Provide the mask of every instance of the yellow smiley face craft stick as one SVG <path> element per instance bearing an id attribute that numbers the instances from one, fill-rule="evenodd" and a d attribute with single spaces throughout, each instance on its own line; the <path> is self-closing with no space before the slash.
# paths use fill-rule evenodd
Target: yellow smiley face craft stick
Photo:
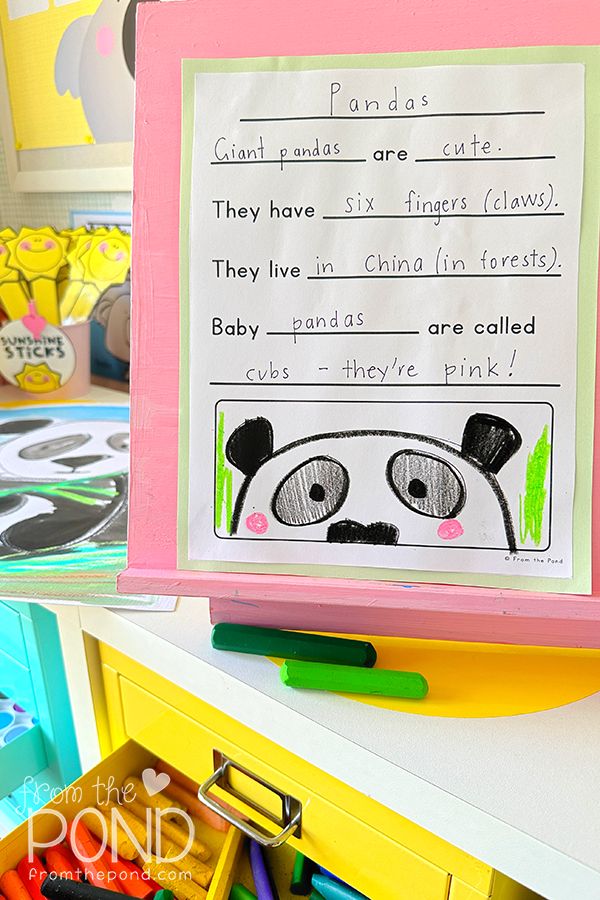
<path id="1" fill-rule="evenodd" d="M 68 316 L 69 322 L 81 322 L 89 318 L 101 294 L 112 285 L 121 284 L 126 280 L 129 272 L 131 252 L 131 236 L 114 227 L 104 234 L 96 232 L 93 236 L 89 247 L 81 257 L 84 270 L 83 278 L 86 283 Z"/>
<path id="2" fill-rule="evenodd" d="M 68 238 L 71 243 L 79 236 L 87 233 L 87 228 L 84 226 L 80 226 L 76 228 L 69 228 L 60 230 L 60 235 Z M 71 246 L 68 247 L 71 249 Z"/>
<path id="3" fill-rule="evenodd" d="M 61 236 L 53 229 L 49 227 L 34 229 L 23 227 L 17 236 L 7 241 L 10 267 L 18 270 L 27 281 L 41 277 L 52 278 L 56 280 L 60 268 L 65 264 L 68 244 L 68 238 Z"/>
<path id="4" fill-rule="evenodd" d="M 64 229 L 60 231 L 60 236 L 68 238 L 67 259 L 65 263 L 61 268 L 58 275 L 57 280 L 61 282 L 69 278 L 70 266 L 68 260 L 70 255 L 77 248 L 80 238 L 88 234 L 89 233 L 85 226 L 79 226 L 78 228 L 72 229 Z"/>
<path id="5" fill-rule="evenodd" d="M 66 261 L 68 239 L 61 236 L 50 226 L 37 229 L 22 228 L 17 236 L 7 242 L 10 267 L 18 270 L 29 283 L 30 294 L 35 298 L 37 313 L 53 324 L 59 324 L 60 320 L 59 315 L 56 279 L 59 271 Z M 34 287 L 33 282 L 41 282 Z"/>
<path id="6" fill-rule="evenodd" d="M 0 282 L 11 281 L 18 281 L 20 278 L 20 273 L 15 269 L 10 267 L 9 263 L 10 259 L 10 254 L 8 246 L 8 241 L 16 237 L 16 233 L 10 228 L 0 230 Z"/>
<path id="7" fill-rule="evenodd" d="M 84 283 L 80 293 L 66 321 L 66 324 L 76 324 L 87 320 L 91 315 L 94 308 L 105 288 L 96 284 Z M 110 287 L 110 283 L 105 286 Z"/>
<path id="8" fill-rule="evenodd" d="M 16 232 L 12 228 L 8 227 L 0 230 L 0 243 L 5 246 L 7 241 L 12 238 L 16 237 Z"/>
<path id="9" fill-rule="evenodd" d="M 8 316 L 12 320 L 19 319 L 28 312 L 28 293 L 25 285 L 21 279 L 21 274 L 16 269 L 10 268 L 9 263 L 10 254 L 7 244 L 8 240 L 15 238 L 16 234 L 12 228 L 6 228 L 0 231 L 0 303 Z"/>
<path id="10" fill-rule="evenodd" d="M 52 325 L 59 325 L 61 321 L 59 310 L 58 293 L 58 284 L 55 278 L 49 278 L 41 277 L 31 281 L 29 285 L 32 298 L 35 302 L 35 306 L 38 314 L 42 316 Z"/>
<path id="11" fill-rule="evenodd" d="M 91 245 L 93 234 L 87 232 L 77 236 L 71 243 L 67 256 L 67 263 L 69 270 L 69 275 L 72 280 L 83 280 L 85 268 L 82 258 Z"/>
<path id="12" fill-rule="evenodd" d="M 111 285 L 122 284 L 126 279 L 130 267 L 131 251 L 131 238 L 129 234 L 122 232 L 117 228 L 112 228 L 105 234 L 94 234 L 89 249 L 81 258 L 84 265 L 84 281 L 95 284 L 100 287 L 106 288 Z"/>
<path id="13" fill-rule="evenodd" d="M 71 280 L 70 278 L 65 281 L 60 283 L 58 287 L 59 312 L 61 323 L 65 323 L 69 324 L 72 310 L 79 297 L 84 286 L 84 282 L 80 280 Z"/>
<path id="14" fill-rule="evenodd" d="M 85 226 L 81 226 L 75 229 L 64 229 L 60 231 L 60 236 L 68 239 L 67 252 L 67 259 L 59 274 L 59 280 L 62 280 L 62 274 L 64 273 L 68 274 L 69 266 L 68 259 L 69 255 L 77 248 L 80 239 L 89 233 Z"/>
<path id="15" fill-rule="evenodd" d="M 67 256 L 68 279 L 60 282 L 58 290 L 59 306 L 61 321 L 65 322 L 69 317 L 83 287 L 84 271 L 84 266 L 81 260 L 82 255 L 89 249 L 93 235 L 83 228 L 83 232 L 73 237 Z"/>
<path id="16" fill-rule="evenodd" d="M 23 281 L 13 281 L 11 282 L 0 282 L 0 302 L 8 317 L 12 320 L 18 320 L 28 313 L 30 297 Z"/>

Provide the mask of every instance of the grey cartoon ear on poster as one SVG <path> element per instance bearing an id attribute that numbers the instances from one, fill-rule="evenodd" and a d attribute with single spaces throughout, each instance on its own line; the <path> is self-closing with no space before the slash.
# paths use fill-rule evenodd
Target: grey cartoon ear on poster
<path id="1" fill-rule="evenodd" d="M 226 456 L 230 463 L 248 477 L 256 474 L 260 466 L 273 455 L 273 431 L 271 423 L 265 417 L 258 417 L 253 419 L 249 419 L 235 429 L 227 441 L 226 450 Z"/>
<path id="2" fill-rule="evenodd" d="M 93 317 L 105 330 L 105 344 L 108 351 L 118 359 L 124 362 L 130 362 L 130 281 L 126 280 L 122 285 L 113 285 L 102 294 L 94 310 Z"/>
<path id="3" fill-rule="evenodd" d="M 73 21 L 64 32 L 57 50 L 54 73 L 56 89 L 61 96 L 69 92 L 72 97 L 81 99 L 86 119 L 95 142 L 99 143 L 131 141 L 133 136 L 133 108 L 134 86 L 133 80 L 135 44 L 135 11 L 140 0 L 103 0 L 93 16 L 83 16 Z"/>
<path id="4" fill-rule="evenodd" d="M 519 449 L 522 443 L 521 435 L 509 422 L 497 416 L 485 413 L 476 413 L 469 418 L 464 428 L 461 447 L 462 455 L 478 464 L 482 469 L 491 474 L 497 474 L 508 461 Z"/>

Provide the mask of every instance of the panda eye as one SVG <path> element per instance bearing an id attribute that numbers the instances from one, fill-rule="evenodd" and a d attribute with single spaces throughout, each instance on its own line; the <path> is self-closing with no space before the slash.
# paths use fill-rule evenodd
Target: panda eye
<path id="1" fill-rule="evenodd" d="M 454 518 L 463 508 L 466 498 L 466 490 L 462 477 L 459 472 L 446 462 L 434 456 L 409 450 L 402 450 L 390 458 L 387 469 L 388 482 L 393 492 L 402 503 L 416 513 L 435 518 Z"/>
<path id="2" fill-rule="evenodd" d="M 287 475 L 278 486 L 272 499 L 272 510 L 277 520 L 284 525 L 301 526 L 322 522 L 339 510 L 347 497 L 350 479 L 347 471 L 339 462 L 327 457 L 316 457 L 303 463 Z"/>
<path id="3" fill-rule="evenodd" d="M 112 449 L 123 452 L 127 452 L 129 449 L 129 433 L 125 432 L 112 435 L 107 439 L 107 443 Z"/>
<path id="4" fill-rule="evenodd" d="M 76 449 L 87 443 L 92 438 L 87 434 L 80 434 L 76 435 L 70 435 L 41 442 L 31 445 L 19 451 L 19 456 L 24 459 L 29 460 L 38 460 L 47 459 Z"/>

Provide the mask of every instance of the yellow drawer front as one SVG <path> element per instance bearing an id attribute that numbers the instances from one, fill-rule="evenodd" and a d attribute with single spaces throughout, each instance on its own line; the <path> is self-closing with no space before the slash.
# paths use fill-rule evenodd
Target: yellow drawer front
<path id="1" fill-rule="evenodd" d="M 180 716 L 206 728 L 221 739 L 215 745 L 218 750 L 233 745 L 261 761 L 259 774 L 276 771 L 293 777 L 294 782 L 303 784 L 312 798 L 318 797 L 357 820 L 356 824 L 386 842 L 386 850 L 381 856 L 383 863 L 369 877 L 386 879 L 386 893 L 372 894 L 375 900 L 430 897 L 434 900 L 440 896 L 438 884 L 443 881 L 444 900 L 448 897 L 447 873 L 452 874 L 487 898 L 491 895 L 494 876 L 493 868 L 359 792 L 240 723 L 105 644 L 99 644 L 99 652 L 105 679 L 103 703 L 99 703 L 101 720 L 108 720 L 113 747 L 131 736 L 150 747 L 145 738 L 151 734 L 153 750 L 197 781 L 209 776 L 212 763 L 212 746 L 207 753 L 202 768 L 198 770 L 192 748 L 181 739 L 175 739 L 177 725 L 169 723 L 169 730 L 161 736 L 155 724 L 163 718 L 166 703 L 169 722 L 175 723 Z M 365 867 L 369 857 L 360 844 L 362 831 L 356 833 L 356 843 L 342 847 L 332 827 L 327 827 L 325 845 L 318 856 L 321 864 L 358 885 L 346 867 L 350 865 L 353 872 Z M 393 879 L 393 868 L 387 863 L 389 848 L 399 845 L 402 852 L 421 863 L 433 860 L 434 893 L 428 894 L 417 885 L 414 895 Z M 332 847 L 342 867 L 335 868 L 331 857 Z M 161 751 L 156 750 L 156 741 L 160 741 Z M 283 789 L 283 780 L 276 785 Z M 364 885 L 364 874 L 359 883 Z"/>
<path id="2" fill-rule="evenodd" d="M 447 872 L 407 849 L 297 781 L 288 774 L 273 767 L 268 760 L 257 758 L 245 749 L 180 712 L 128 679 L 121 676 L 120 689 L 124 725 L 127 735 L 195 780 L 201 782 L 206 780 L 214 770 L 213 750 L 219 751 L 302 803 L 303 813 L 301 838 L 289 838 L 290 845 L 333 871 L 368 896 L 382 900 L 447 900 L 449 877 Z M 249 811 L 234 795 L 227 795 L 227 800 L 244 814 Z"/>
<path id="3" fill-rule="evenodd" d="M 156 757 L 133 742 L 128 742 L 67 788 L 54 800 L 36 812 L 30 822 L 33 839 L 37 845 L 58 843 L 63 828 L 59 813 L 70 821 L 79 810 L 95 806 L 99 799 L 99 795 L 109 783 L 119 787 L 126 777 L 154 764 Z M 232 883 L 239 879 L 247 880 L 241 858 L 241 852 L 244 839 L 241 833 L 232 827 L 227 834 L 209 829 L 202 833 L 202 840 L 211 846 L 212 854 L 210 862 L 215 871 L 208 893 L 207 900 L 227 900 Z M 28 854 L 29 822 L 25 822 L 0 841 L 0 874 L 16 867 L 17 863 Z M 43 845 L 34 849 L 41 857 L 44 853 Z M 120 892 L 116 897 L 126 896 Z"/>
<path id="4" fill-rule="evenodd" d="M 450 888 L 448 900 L 483 900 L 487 900 L 487 896 L 476 890 L 462 881 L 456 878 L 452 878 Z"/>
<path id="5" fill-rule="evenodd" d="M 498 872 L 495 872 L 492 887 L 491 900 L 537 900 L 544 900 L 535 893 Z M 488 900 L 488 895 L 477 891 L 469 885 L 457 878 L 452 878 L 448 900 Z"/>

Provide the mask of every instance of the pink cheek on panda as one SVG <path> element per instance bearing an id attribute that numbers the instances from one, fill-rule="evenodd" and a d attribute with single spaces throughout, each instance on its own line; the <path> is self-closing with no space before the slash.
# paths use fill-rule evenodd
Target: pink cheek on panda
<path id="1" fill-rule="evenodd" d="M 451 520 L 446 520 L 439 525 L 437 532 L 438 536 L 443 540 L 452 540 L 460 537 L 464 534 L 464 530 L 460 522 L 456 519 L 449 519 Z"/>
<path id="2" fill-rule="evenodd" d="M 262 512 L 257 512 L 247 516 L 245 523 L 248 530 L 258 535 L 264 534 L 268 529 L 268 519 Z"/>

